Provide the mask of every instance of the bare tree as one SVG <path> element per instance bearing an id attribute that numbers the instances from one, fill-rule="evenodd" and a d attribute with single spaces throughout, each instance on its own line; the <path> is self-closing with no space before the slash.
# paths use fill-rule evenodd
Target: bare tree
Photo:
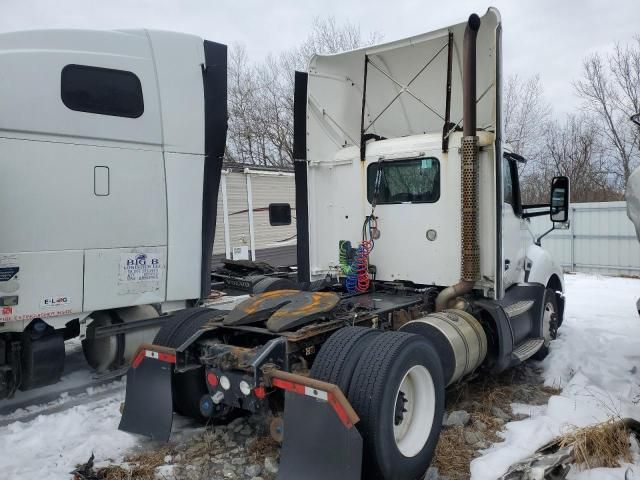
<path id="1" fill-rule="evenodd" d="M 278 167 L 291 166 L 293 159 L 293 94 L 295 70 L 305 70 L 312 55 L 319 53 L 335 53 L 356 48 L 379 41 L 380 35 L 374 33 L 364 39 L 358 26 L 351 23 L 338 24 L 333 16 L 324 19 L 316 18 L 313 23 L 312 29 L 307 39 L 298 46 L 276 56 L 270 55 L 262 62 L 253 65 L 248 58 L 244 47 L 236 44 L 231 50 L 229 66 L 229 123 L 227 159 L 232 161 Z"/>
<path id="2" fill-rule="evenodd" d="M 611 172 L 618 187 L 623 187 L 634 168 L 640 162 L 640 136 L 637 128 L 629 122 L 629 116 L 640 109 L 640 35 L 633 44 L 623 45 L 618 44 L 613 53 L 602 56 L 598 52 L 586 58 L 583 65 L 583 78 L 573 84 L 578 94 L 582 98 L 585 111 L 590 113 L 598 128 L 597 134 L 603 137 L 603 141 L 608 154 L 615 160 L 611 165 Z"/>
<path id="3" fill-rule="evenodd" d="M 519 164 L 520 183 L 524 203 L 535 203 L 548 200 L 541 195 L 547 196 L 548 192 L 547 178 L 546 149 L 544 140 L 551 114 L 550 104 L 544 99 L 542 85 L 538 75 L 524 79 L 517 75 L 510 75 L 506 82 L 504 97 L 504 138 L 507 145 L 517 153 L 524 156 L 528 162 L 524 164 Z"/>
<path id="4" fill-rule="evenodd" d="M 240 163 L 254 163 L 253 159 L 261 157 L 259 124 L 256 117 L 256 103 L 259 96 L 259 89 L 257 76 L 254 67 L 250 64 L 245 48 L 241 45 L 234 45 L 229 55 L 228 74 L 228 110 L 229 118 L 227 154 L 227 159 Z"/>
<path id="5" fill-rule="evenodd" d="M 523 185 L 523 196 L 530 202 L 548 202 L 549 187 L 552 177 L 565 174 L 572 180 L 571 195 L 573 201 L 607 201 L 620 199 L 620 192 L 612 187 L 609 173 L 610 167 L 607 154 L 597 133 L 598 128 L 585 114 L 579 115 L 568 115 L 564 123 L 553 121 L 547 125 L 541 142 L 544 149 L 543 157 L 535 173 L 527 178 Z"/>
<path id="6" fill-rule="evenodd" d="M 309 36 L 298 46 L 283 53 L 282 62 L 288 67 L 288 73 L 292 78 L 294 70 L 306 70 L 309 61 L 313 55 L 321 53 L 328 54 L 337 53 L 355 49 L 380 42 L 382 38 L 381 33 L 375 32 L 364 38 L 358 25 L 348 22 L 339 25 L 334 16 L 323 18 L 315 17 Z"/>
<path id="7" fill-rule="evenodd" d="M 550 116 L 551 108 L 544 98 L 541 82 L 538 75 L 523 80 L 519 75 L 511 75 L 506 82 L 504 101 L 504 123 L 505 141 L 518 153 L 524 156 L 533 163 L 540 160 L 543 151 L 541 139 Z"/>

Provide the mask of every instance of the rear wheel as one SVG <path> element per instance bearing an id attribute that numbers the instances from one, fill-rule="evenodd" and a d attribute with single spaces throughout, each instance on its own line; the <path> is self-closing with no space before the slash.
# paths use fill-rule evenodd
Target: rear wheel
<path id="1" fill-rule="evenodd" d="M 557 332 L 559 325 L 559 319 L 556 294 L 554 290 L 546 288 L 543 303 L 542 331 L 544 340 L 544 344 L 532 358 L 536 360 L 543 360 L 548 354 L 551 341 L 557 338 Z"/>
<path id="2" fill-rule="evenodd" d="M 178 348 L 192 336 L 209 320 L 222 312 L 205 308 L 193 308 L 178 312 L 164 324 L 154 339 L 154 344 L 173 348 Z M 174 409 L 177 413 L 203 421 L 205 420 L 200 411 L 199 405 L 201 397 L 208 392 L 205 380 L 203 366 L 189 371 L 174 374 L 172 378 L 172 386 Z"/>
<path id="3" fill-rule="evenodd" d="M 360 359 L 351 380 L 348 397 L 353 407 L 360 417 L 360 421 L 357 425 L 364 439 L 363 478 L 395 480 L 420 478 L 429 467 L 439 436 L 444 409 L 444 379 L 439 359 L 430 342 L 421 336 L 397 332 L 387 332 L 375 338 Z"/>
<path id="4" fill-rule="evenodd" d="M 323 345 L 314 362 L 310 371 L 311 378 L 338 385 L 345 395 L 348 391 L 353 373 L 360 358 L 372 341 L 383 333 L 378 330 L 370 328 L 350 326 L 342 328 L 333 334 Z"/>

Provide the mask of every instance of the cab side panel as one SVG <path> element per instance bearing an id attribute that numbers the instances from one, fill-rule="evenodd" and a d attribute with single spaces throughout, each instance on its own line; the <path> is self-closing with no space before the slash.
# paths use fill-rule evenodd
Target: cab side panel
<path id="1" fill-rule="evenodd" d="M 0 256 L 6 264 L 15 256 L 21 272 L 12 321 L 34 315 L 39 318 L 49 318 L 49 312 L 70 313 L 145 303 L 149 292 L 139 287 L 148 284 L 143 276 L 132 276 L 140 284 L 135 288 L 123 287 L 124 273 L 147 256 L 166 267 L 167 220 L 162 137 L 155 71 L 147 38 L 139 33 L 75 31 L 54 30 L 0 34 L 0 68 L 4 73 L 0 79 L 0 157 L 2 161 L 0 180 L 0 223 L 4 226 L 0 241 Z M 161 275 L 153 287 L 152 302 L 165 299 L 166 275 Z M 137 108 L 130 112 L 111 109 L 118 103 L 122 105 L 123 91 Z M 0 296 L 11 286 L 0 281 Z M 130 87 L 129 91 L 116 81 L 114 76 Z M 50 305 L 46 310 L 35 308 L 46 303 Z M 56 272 L 53 278 L 46 272 Z"/>
<path id="2" fill-rule="evenodd" d="M 200 275 L 202 259 L 202 200 L 204 177 L 204 109 L 203 76 L 204 52 L 202 40 L 198 37 L 170 32 L 147 31 L 156 66 L 163 130 L 167 201 L 168 238 L 167 257 L 167 301 L 193 299 L 200 297 Z"/>

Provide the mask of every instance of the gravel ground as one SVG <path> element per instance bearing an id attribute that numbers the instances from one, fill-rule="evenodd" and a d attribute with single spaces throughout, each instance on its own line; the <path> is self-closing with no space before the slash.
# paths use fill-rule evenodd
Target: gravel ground
<path id="1" fill-rule="evenodd" d="M 132 479 L 145 480 L 204 480 L 219 479 L 242 480 L 274 480 L 278 470 L 279 445 L 271 439 L 263 424 L 255 417 L 246 416 L 232 420 L 228 425 L 208 426 L 194 435 L 173 437 L 169 444 L 156 445 L 125 457 L 123 462 L 104 465 L 99 458 L 95 459 L 97 466 L 92 468 L 80 467 L 76 477 L 80 480 L 128 480 Z"/>
<path id="2" fill-rule="evenodd" d="M 219 479 L 242 480 L 274 480 L 278 471 L 279 445 L 271 439 L 263 423 L 254 417 L 240 417 L 225 426 L 208 426 L 196 435 L 173 438 L 173 443 L 155 447 L 125 458 L 125 463 L 110 465 L 92 472 L 95 476 L 87 475 L 87 479 L 121 480 L 135 478 L 142 480 L 200 480 Z M 433 463 L 426 476 L 425 480 L 465 480 L 470 478 L 469 464 L 494 442 L 500 441 L 499 433 L 506 423 L 526 417 L 512 411 L 511 405 L 521 403 L 532 405 L 543 405 L 557 390 L 543 385 L 539 364 L 532 362 L 495 377 L 483 377 L 449 390 L 447 394 L 447 411 L 444 417 L 444 426 Z"/>

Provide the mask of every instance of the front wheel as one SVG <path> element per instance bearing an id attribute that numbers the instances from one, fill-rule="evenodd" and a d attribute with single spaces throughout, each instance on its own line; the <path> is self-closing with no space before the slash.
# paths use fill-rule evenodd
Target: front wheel
<path id="1" fill-rule="evenodd" d="M 543 307 L 542 330 L 544 342 L 543 346 L 531 357 L 536 360 L 542 360 L 547 357 L 551 341 L 557 338 L 557 333 L 559 326 L 559 317 L 556 293 L 553 289 L 546 288 L 543 303 Z"/>
<path id="2" fill-rule="evenodd" d="M 361 357 L 355 370 L 350 384 L 348 398 L 361 420 L 357 425 L 364 439 L 363 479 L 407 480 L 420 478 L 429 467 L 439 436 L 444 410 L 444 379 L 441 365 L 435 350 L 429 341 L 421 336 L 399 332 L 388 332 L 378 336 Z"/>

